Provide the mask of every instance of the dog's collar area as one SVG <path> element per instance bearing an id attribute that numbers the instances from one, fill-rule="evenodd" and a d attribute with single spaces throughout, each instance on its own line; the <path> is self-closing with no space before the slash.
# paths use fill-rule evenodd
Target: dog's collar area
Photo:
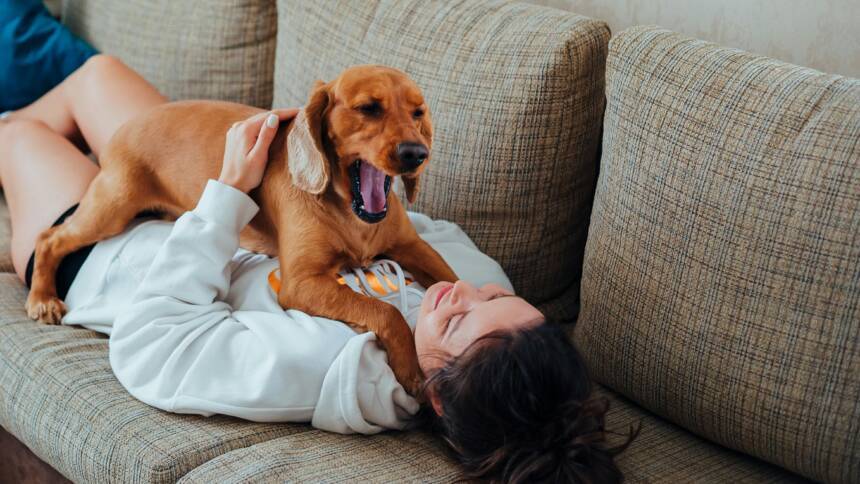
<path id="1" fill-rule="evenodd" d="M 357 160 L 350 165 L 348 169 L 351 185 L 351 190 L 353 198 L 351 206 L 354 213 L 362 220 L 368 223 L 377 223 L 384 219 L 387 214 L 387 197 L 390 189 L 391 181 L 391 177 L 385 174 L 382 183 L 382 196 L 385 197 L 380 210 L 372 212 L 368 209 L 372 208 L 365 202 L 365 198 L 362 193 L 362 160 Z M 365 183 L 378 183 L 378 181 L 372 179 L 378 177 L 365 174 Z M 380 187 L 366 186 L 364 192 L 370 194 L 375 190 L 379 190 Z M 371 166 L 365 166 L 365 172 L 370 170 L 376 172 L 372 175 L 378 175 L 382 173 Z"/>

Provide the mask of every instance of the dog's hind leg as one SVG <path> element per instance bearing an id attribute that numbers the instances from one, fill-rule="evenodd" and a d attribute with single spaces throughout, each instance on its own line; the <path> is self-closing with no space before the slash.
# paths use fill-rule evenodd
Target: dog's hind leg
<path id="1" fill-rule="evenodd" d="M 61 224 L 43 231 L 36 241 L 31 289 L 26 304 L 28 316 L 43 323 L 58 324 L 65 312 L 65 305 L 57 296 L 55 275 L 60 262 L 65 256 L 80 248 L 108 238 L 121 232 L 137 213 L 149 208 L 151 190 L 146 190 L 146 177 L 112 171 L 101 171 L 93 180 L 75 212 Z"/>

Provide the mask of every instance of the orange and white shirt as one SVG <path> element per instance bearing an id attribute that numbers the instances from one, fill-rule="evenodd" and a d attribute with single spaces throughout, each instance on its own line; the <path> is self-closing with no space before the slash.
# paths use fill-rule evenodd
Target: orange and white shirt
<path id="1" fill-rule="evenodd" d="M 397 382 L 372 332 L 358 334 L 341 322 L 279 307 L 276 291 L 280 283 L 279 260 L 238 248 L 239 233 L 259 209 L 246 194 L 210 179 L 197 207 L 173 223 L 155 220 L 138 221 L 120 235 L 97 244 L 79 272 L 66 298 L 69 311 L 62 323 L 79 325 L 110 335 L 110 363 L 117 378 L 131 394 L 143 402 L 170 412 L 205 415 L 224 414 L 260 422 L 310 422 L 319 429 L 342 433 L 375 433 L 385 429 L 400 429 L 419 407 Z M 438 251 L 460 277 L 477 285 L 492 282 L 512 288 L 500 265 L 481 252 L 455 224 L 412 213 L 408 214 L 419 235 Z M 414 330 L 424 289 L 393 261 L 379 259 L 368 268 L 341 271 L 340 280 L 354 290 L 396 306 Z"/>

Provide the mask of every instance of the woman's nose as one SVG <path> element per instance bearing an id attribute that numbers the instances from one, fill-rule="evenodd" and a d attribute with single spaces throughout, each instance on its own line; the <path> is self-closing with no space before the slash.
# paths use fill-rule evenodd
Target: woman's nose
<path id="1" fill-rule="evenodd" d="M 458 280 L 454 285 L 451 291 L 451 303 L 455 304 L 465 300 L 467 301 L 475 298 L 477 293 L 476 289 L 468 283 L 462 280 Z"/>

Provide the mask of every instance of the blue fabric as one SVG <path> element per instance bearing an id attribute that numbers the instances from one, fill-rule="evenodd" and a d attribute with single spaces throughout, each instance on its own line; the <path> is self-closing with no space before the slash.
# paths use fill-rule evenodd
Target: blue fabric
<path id="1" fill-rule="evenodd" d="M 41 0 L 0 0 L 0 112 L 20 108 L 34 101 L 59 83 L 96 52 L 91 46 L 75 36 L 51 16 Z"/>

